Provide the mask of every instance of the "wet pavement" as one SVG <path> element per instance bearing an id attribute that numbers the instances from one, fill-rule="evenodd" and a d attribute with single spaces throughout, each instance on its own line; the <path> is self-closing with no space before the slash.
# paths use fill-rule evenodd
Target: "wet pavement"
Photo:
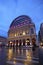
<path id="1" fill-rule="evenodd" d="M 17 47 L 13 48 L 2 47 L 4 48 L 0 48 L 0 65 L 39 65 L 39 55 L 38 51 L 39 53 L 39 48 L 35 48 L 34 52 L 32 49 L 33 48 L 28 47 L 28 48 L 23 47 L 25 48 L 18 47 L 16 48 Z"/>

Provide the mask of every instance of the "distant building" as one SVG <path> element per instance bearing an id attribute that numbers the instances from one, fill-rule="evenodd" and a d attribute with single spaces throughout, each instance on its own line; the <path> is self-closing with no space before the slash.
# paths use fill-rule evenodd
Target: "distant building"
<path id="1" fill-rule="evenodd" d="M 40 27 L 40 33 L 42 41 L 43 41 L 43 22 Z"/>
<path id="2" fill-rule="evenodd" d="M 40 28 L 39 35 L 39 39 L 40 43 L 43 43 L 43 23 L 41 23 Z"/>
<path id="3" fill-rule="evenodd" d="M 18 17 L 13 20 L 9 28 L 8 33 L 8 40 L 9 44 L 15 45 L 18 46 L 19 44 L 19 46 L 23 45 L 23 46 L 32 44 L 36 44 L 36 32 L 35 25 L 32 21 L 30 17 L 25 15 L 22 15 Z"/>
<path id="4" fill-rule="evenodd" d="M 40 31 L 39 29 L 38 36 L 38 42 L 40 43 L 41 42 L 41 38 Z"/>
<path id="5" fill-rule="evenodd" d="M 6 38 L 2 36 L 0 36 L 0 46 L 2 44 L 6 44 L 7 42 L 7 38 Z"/>
<path id="6" fill-rule="evenodd" d="M 39 45 L 43 45 L 43 23 L 41 23 L 39 32 L 38 33 L 38 39 Z"/>

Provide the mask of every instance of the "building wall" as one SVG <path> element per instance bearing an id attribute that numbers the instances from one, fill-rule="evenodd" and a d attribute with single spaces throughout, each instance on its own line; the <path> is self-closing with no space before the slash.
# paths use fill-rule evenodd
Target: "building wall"
<path id="1" fill-rule="evenodd" d="M 18 25 L 20 26 L 16 25 L 15 27 L 13 23 L 11 28 L 10 26 L 10 28 L 8 32 L 8 41 L 15 41 L 13 40 L 17 41 L 15 40 L 21 40 L 25 39 L 25 42 L 28 38 L 29 39 L 31 44 L 32 42 L 33 37 L 35 40 L 36 38 L 36 32 L 34 23 L 31 22 L 33 21 L 28 20 L 30 21 L 27 20 L 28 23 L 27 24 L 24 20 L 25 24 L 24 23 L 20 24 Z M 17 21 L 17 20 L 16 19 L 16 21 Z M 20 21 L 20 20 L 19 19 L 19 21 Z M 15 22 L 15 21 L 14 20 L 14 22 Z"/>
<path id="2" fill-rule="evenodd" d="M 3 37 L 0 36 L 0 43 L 2 44 L 6 44 L 7 42 L 7 38 Z"/>
<path id="3" fill-rule="evenodd" d="M 41 23 L 40 28 L 40 42 L 43 42 L 43 23 Z"/>

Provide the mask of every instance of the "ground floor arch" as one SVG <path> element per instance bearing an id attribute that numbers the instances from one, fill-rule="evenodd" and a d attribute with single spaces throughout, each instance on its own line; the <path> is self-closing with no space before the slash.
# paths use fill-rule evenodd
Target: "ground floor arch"
<path id="1" fill-rule="evenodd" d="M 30 44 L 30 39 L 28 37 L 26 40 L 27 45 L 29 46 Z"/>
<path id="2" fill-rule="evenodd" d="M 36 39 L 34 38 L 32 38 L 32 45 L 36 46 Z"/>
<path id="3" fill-rule="evenodd" d="M 30 43 L 32 45 L 36 45 L 36 38 L 32 38 L 28 37 L 30 38 L 25 38 L 13 40 L 8 41 L 8 45 L 11 46 L 30 46 Z"/>

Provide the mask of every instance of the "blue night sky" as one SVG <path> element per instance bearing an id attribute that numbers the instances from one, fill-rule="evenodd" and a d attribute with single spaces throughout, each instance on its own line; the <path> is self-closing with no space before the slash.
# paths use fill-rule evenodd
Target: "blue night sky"
<path id="1" fill-rule="evenodd" d="M 0 0 L 0 35 L 3 36 L 7 37 L 7 33 L 10 25 L 13 20 L 14 19 L 19 16 L 22 15 L 26 15 L 30 16 L 32 20 L 35 24 L 36 28 L 36 31 L 37 35 L 40 27 L 40 25 L 43 21 L 43 0 Z"/>

